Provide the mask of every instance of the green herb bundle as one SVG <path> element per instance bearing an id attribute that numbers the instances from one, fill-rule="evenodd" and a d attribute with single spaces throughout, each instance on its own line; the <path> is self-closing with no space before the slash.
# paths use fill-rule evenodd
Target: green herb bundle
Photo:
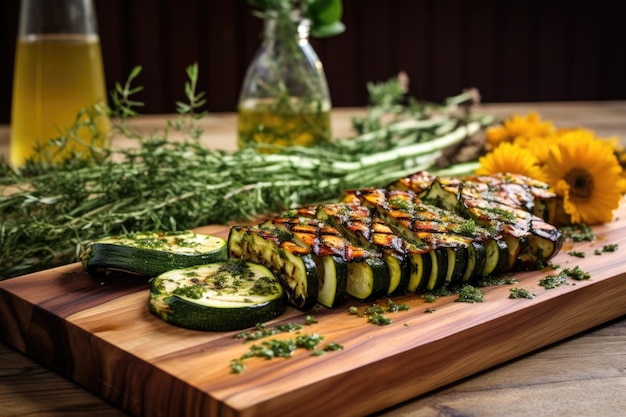
<path id="1" fill-rule="evenodd" d="M 183 230 L 206 225 L 248 220 L 265 213 L 277 212 L 293 207 L 340 198 L 344 190 L 362 187 L 379 186 L 418 170 L 434 168 L 444 153 L 479 133 L 494 120 L 487 116 L 473 115 L 470 110 L 475 95 L 466 92 L 439 105 L 407 100 L 397 81 L 367 86 L 374 99 L 365 117 L 354 119 L 355 137 L 336 140 L 326 146 L 313 148 L 280 148 L 269 154 L 250 148 L 230 152 L 208 149 L 197 140 L 202 132 L 194 122 L 205 114 L 197 111 L 206 103 L 202 94 L 196 94 L 197 67 L 193 66 L 187 70 L 190 80 L 186 85 L 187 103 L 177 103 L 179 116 L 167 124 L 161 133 L 136 137 L 137 145 L 127 149 L 95 150 L 89 155 L 73 155 L 63 162 L 52 164 L 44 158 L 29 161 L 23 168 L 15 169 L 0 161 L 0 278 L 8 278 L 76 261 L 84 244 L 107 235 L 141 231 Z M 131 88 L 130 81 L 140 73 L 135 69 L 126 85 L 117 85 L 112 100 L 117 131 L 133 138 L 126 122 L 140 104 L 130 97 L 141 88 Z M 168 135 L 171 129 L 182 129 L 189 134 L 186 141 L 171 140 Z"/>

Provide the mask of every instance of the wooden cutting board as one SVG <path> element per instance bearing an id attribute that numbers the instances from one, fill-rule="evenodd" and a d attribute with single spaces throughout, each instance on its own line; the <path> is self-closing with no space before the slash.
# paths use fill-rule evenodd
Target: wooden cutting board
<path id="1" fill-rule="evenodd" d="M 301 329 L 300 334 L 316 333 L 343 346 L 344 350 L 313 357 L 303 349 L 287 359 L 250 359 L 243 374 L 231 374 L 230 362 L 246 352 L 252 343 L 233 338 L 236 332 L 212 333 L 187 330 L 169 325 L 150 313 L 147 308 L 149 282 L 144 278 L 122 274 L 99 278 L 86 275 L 77 263 L 0 282 L 0 336 L 4 342 L 137 416 L 226 416 L 297 415 L 301 417 L 326 415 L 355 417 L 375 412 L 489 368 L 626 314 L 626 267 L 623 254 L 626 249 L 626 207 L 621 207 L 613 223 L 594 228 L 597 238 L 595 242 L 567 243 L 553 262 L 565 268 L 579 267 L 592 275 L 588 281 L 568 280 L 567 285 L 545 290 L 538 281 L 554 271 L 535 271 L 515 274 L 518 284 L 485 287 L 485 302 L 473 304 L 455 302 L 456 296 L 441 297 L 434 303 L 427 303 L 418 295 L 395 296 L 392 301 L 409 304 L 411 310 L 386 315 L 394 321 L 390 326 L 376 326 L 348 312 L 348 307 L 369 305 L 351 300 L 333 310 L 318 308 L 306 313 L 291 309 L 273 323 L 304 322 L 306 315 L 312 315 L 319 323 Z M 509 299 L 510 288 L 525 288 L 537 296 L 533 299 Z M 198 230 L 226 237 L 229 228 L 223 226 L 208 226 Z M 618 251 L 595 255 L 594 251 L 608 244 L 619 244 Z M 584 258 L 567 255 L 570 250 L 586 252 Z M 294 333 L 274 338 L 294 338 Z"/>

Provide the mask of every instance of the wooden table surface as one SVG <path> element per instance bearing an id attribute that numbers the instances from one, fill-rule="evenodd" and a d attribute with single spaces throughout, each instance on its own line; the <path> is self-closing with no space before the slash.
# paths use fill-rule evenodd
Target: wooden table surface
<path id="1" fill-rule="evenodd" d="M 622 416 L 626 407 L 626 316 L 613 321 L 507 363 L 376 414 L 384 417 L 426 416 Z M 128 414 L 70 381 L 54 373 L 0 342 L 0 417 L 19 416 L 39 417 L 66 416 L 122 417 Z M 626 144 L 626 101 L 608 102 L 483 104 L 480 110 L 498 116 L 526 113 L 535 109 L 544 119 L 552 120 L 558 127 L 587 127 L 603 137 L 617 136 Z M 205 132 L 203 139 L 208 145 L 224 149 L 234 149 L 236 116 L 232 114 L 212 114 L 201 122 Z M 333 116 L 333 127 L 336 135 L 349 132 L 350 118 L 363 110 L 357 109 L 336 109 Z M 146 116 L 134 122 L 134 126 L 147 132 L 164 127 L 165 116 Z M 0 155 L 7 156 L 9 127 L 0 127 Z M 113 146 L 127 146 L 126 142 L 119 140 Z"/>

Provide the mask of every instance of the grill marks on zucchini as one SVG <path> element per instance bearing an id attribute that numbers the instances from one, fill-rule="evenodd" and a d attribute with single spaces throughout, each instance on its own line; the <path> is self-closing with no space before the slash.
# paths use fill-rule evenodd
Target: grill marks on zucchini
<path id="1" fill-rule="evenodd" d="M 388 269 L 389 275 L 389 284 L 385 295 L 392 295 L 403 292 L 409 278 L 410 268 L 407 243 L 401 238 L 395 235 L 391 229 L 377 217 L 372 216 L 370 211 L 367 207 L 353 204 L 324 204 L 316 208 L 316 217 L 321 220 L 331 225 L 335 228 L 354 245 L 358 245 L 373 251 L 380 253 Z"/>
<path id="2" fill-rule="evenodd" d="M 342 270 L 346 272 L 346 276 L 336 280 L 336 287 L 339 291 L 334 298 L 333 306 L 343 300 L 342 295 L 347 294 L 362 300 L 374 300 L 387 295 L 390 284 L 390 273 L 382 254 L 354 244 L 347 239 L 335 228 L 313 217 L 297 216 L 299 217 L 281 217 L 272 219 L 260 225 L 261 228 L 274 227 L 281 227 L 292 234 L 292 240 L 310 249 L 319 259 L 324 259 L 330 256 L 335 258 L 334 264 Z M 315 213 L 300 210 L 299 214 L 309 216 Z M 320 304 L 328 306 L 330 300 L 318 300 Z M 320 274 L 320 283 L 324 283 L 328 280 Z"/>
<path id="3" fill-rule="evenodd" d="M 288 303 L 297 308 L 304 310 L 310 309 L 317 303 L 319 287 L 318 280 L 318 268 L 313 258 L 310 248 L 303 247 L 289 240 L 291 236 L 279 230 L 262 229 L 250 226 L 233 226 L 230 230 L 228 241 L 228 250 L 230 258 L 238 258 L 264 265 L 273 272 L 280 281 L 285 291 Z"/>
<path id="4" fill-rule="evenodd" d="M 411 255 L 411 275 L 409 281 L 408 291 L 432 290 L 441 286 L 462 283 L 464 276 L 468 280 L 477 276 L 482 276 L 486 273 L 497 273 L 504 272 L 500 258 L 500 252 L 491 250 L 489 262 L 479 263 L 484 269 L 479 273 L 467 272 L 470 258 L 470 246 L 474 243 L 485 247 L 497 244 L 500 237 L 466 219 L 452 212 L 431 205 L 423 204 L 415 194 L 407 191 L 379 189 L 368 189 L 354 191 L 354 197 L 360 200 L 362 204 L 371 207 L 392 230 L 406 241 Z M 478 253 L 487 253 L 486 249 Z M 487 266 L 491 267 L 486 271 Z"/>
<path id="5" fill-rule="evenodd" d="M 420 172 L 397 181 L 389 188 L 407 190 L 417 194 L 424 202 L 436 204 L 472 219 L 482 226 L 489 228 L 503 235 L 509 249 L 509 269 L 518 268 L 527 269 L 532 268 L 540 261 L 551 259 L 561 248 L 563 241 L 562 235 L 550 221 L 556 221 L 555 217 L 558 212 L 559 199 L 548 189 L 546 184 L 523 176 L 503 173 L 491 176 L 476 176 L 462 180 L 451 178 L 437 177 L 425 172 Z"/>
<path id="6" fill-rule="evenodd" d="M 537 214 L 547 215 L 553 209 L 555 196 L 548 191 L 545 184 L 519 176 L 502 175 L 464 179 L 436 177 L 426 172 L 420 172 L 397 181 L 385 189 L 365 189 L 346 192 L 342 202 L 289 210 L 284 216 L 271 219 L 253 228 L 237 228 L 229 240 L 229 254 L 268 265 L 285 283 L 291 304 L 299 308 L 309 308 L 314 304 L 312 293 L 321 305 L 333 307 L 341 303 L 347 295 L 360 299 L 369 300 L 406 292 L 417 292 L 464 283 L 469 283 L 517 269 L 534 268 L 537 262 L 548 260 L 558 252 L 563 240 L 558 230 Z M 241 233 L 252 235 L 254 239 L 240 237 Z M 289 274 L 307 270 L 296 277 Z M 303 292 L 304 287 L 311 293 L 306 297 Z M 308 266 L 301 265 L 305 259 L 309 260 Z M 306 285 L 294 284 L 307 280 Z M 286 265 L 282 258 L 290 260 Z"/>

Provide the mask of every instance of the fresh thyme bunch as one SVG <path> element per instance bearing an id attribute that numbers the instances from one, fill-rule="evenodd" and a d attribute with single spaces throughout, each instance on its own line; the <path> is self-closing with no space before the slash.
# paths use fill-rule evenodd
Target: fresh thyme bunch
<path id="1" fill-rule="evenodd" d="M 130 85 L 141 69 L 134 70 L 126 84 L 116 86 L 112 102 L 115 107 L 111 112 L 117 132 L 137 140 L 137 146 L 123 149 L 112 149 L 103 156 L 99 152 L 73 155 L 58 164 L 32 159 L 24 168 L 14 169 L 0 160 L 0 278 L 8 278 L 76 261 L 84 243 L 109 235 L 130 232 L 163 230 L 167 231 L 184 230 L 210 224 L 219 224 L 250 219 L 289 208 L 339 198 L 346 189 L 384 185 L 393 180 L 418 170 L 432 168 L 443 151 L 482 131 L 493 119 L 458 111 L 458 103 L 469 103 L 473 99 L 464 93 L 441 105 L 415 106 L 395 107 L 390 123 L 376 123 L 373 118 L 386 116 L 375 110 L 380 101 L 373 102 L 367 116 L 373 129 L 364 129 L 362 120 L 360 133 L 353 137 L 334 141 L 326 146 L 312 147 L 279 147 L 269 154 L 259 152 L 254 147 L 231 152 L 208 149 L 199 142 L 201 131 L 195 122 L 206 113 L 199 111 L 205 103 L 203 93 L 196 93 L 197 65 L 187 69 L 189 80 L 185 88 L 188 103 L 177 103 L 178 116 L 167 124 L 163 131 L 146 136 L 134 136 L 127 122 L 141 104 L 131 98 L 139 89 Z M 397 95 L 397 86 L 390 83 L 386 93 L 379 87 L 376 93 L 388 104 L 391 95 Z M 183 141 L 172 140 L 167 136 L 172 129 L 180 129 L 188 138 Z"/>

